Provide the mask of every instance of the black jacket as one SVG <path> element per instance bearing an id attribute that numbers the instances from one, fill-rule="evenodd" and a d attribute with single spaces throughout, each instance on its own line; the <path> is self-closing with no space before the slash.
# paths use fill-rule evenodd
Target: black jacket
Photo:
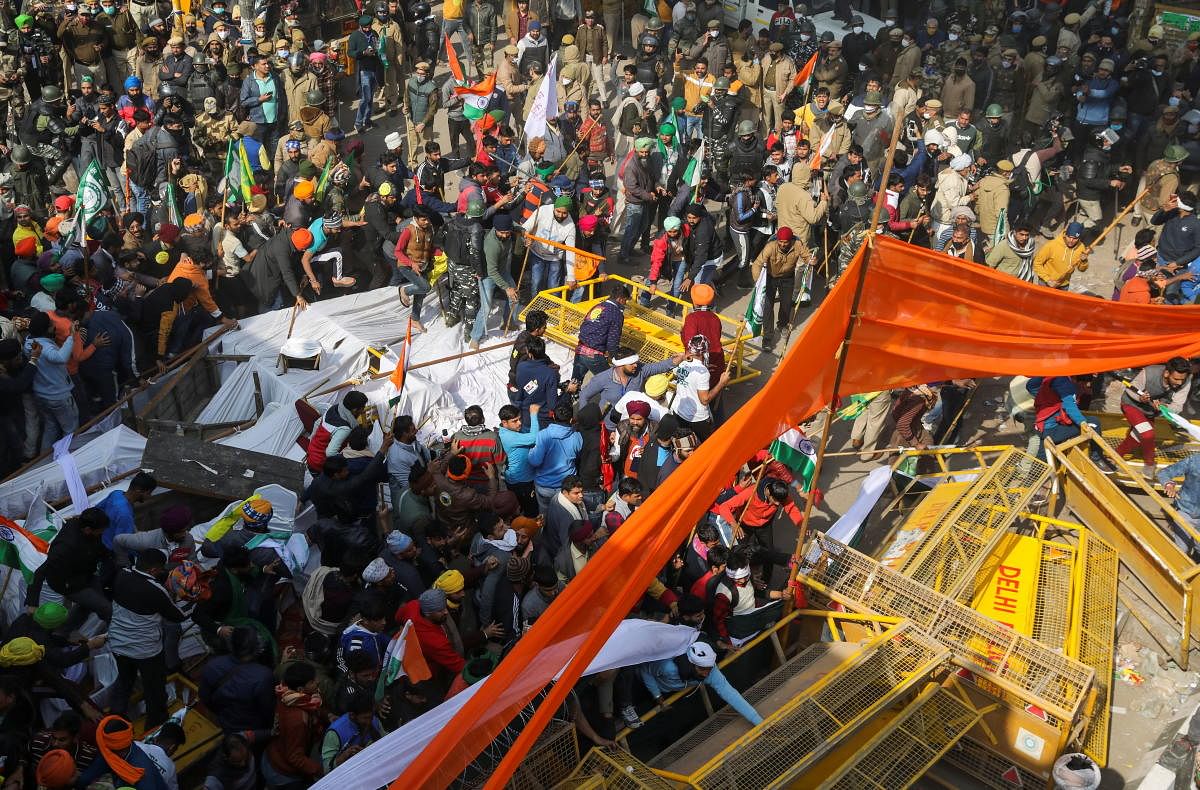
<path id="1" fill-rule="evenodd" d="M 1163 226 L 1158 245 L 1159 254 L 1167 261 L 1174 261 L 1186 265 L 1200 256 L 1200 218 L 1194 213 L 1185 214 L 1178 210 L 1167 212 L 1159 209 L 1151 218 L 1151 224 Z"/>
<path id="2" fill-rule="evenodd" d="M 332 517 L 344 522 L 353 521 L 357 515 L 354 503 L 358 491 L 362 486 L 375 484 L 380 476 L 380 471 L 385 462 L 385 455 L 378 452 L 368 465 L 359 474 L 340 479 L 335 479 L 325 474 L 318 475 L 304 492 L 302 501 L 312 502 L 319 516 L 327 518 Z"/>
<path id="3" fill-rule="evenodd" d="M 85 536 L 81 526 L 76 522 L 69 521 L 51 543 L 45 562 L 36 571 L 27 596 L 27 602 L 36 605 L 43 583 L 48 583 L 54 591 L 64 596 L 76 593 L 90 586 L 95 575 L 98 564 L 108 553 L 99 538 L 92 539 Z"/>
<path id="4" fill-rule="evenodd" d="M 199 687 L 199 699 L 213 712 L 221 728 L 227 732 L 256 731 L 269 731 L 272 727 L 275 707 L 274 676 L 270 669 L 257 662 L 240 662 L 230 655 L 221 655 L 209 661 L 201 673 Z"/>

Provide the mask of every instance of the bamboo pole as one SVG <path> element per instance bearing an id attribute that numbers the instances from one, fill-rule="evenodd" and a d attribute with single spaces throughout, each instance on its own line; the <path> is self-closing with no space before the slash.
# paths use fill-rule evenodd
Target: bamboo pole
<path id="1" fill-rule="evenodd" d="M 1108 226 L 1106 226 L 1096 239 L 1089 244 L 1085 249 L 1084 254 L 1085 257 L 1089 255 L 1095 247 L 1099 246 L 1105 237 L 1109 234 L 1146 194 L 1150 191 L 1150 187 L 1146 187 L 1131 201 L 1126 206 L 1122 211 L 1115 216 Z"/>
<path id="2" fill-rule="evenodd" d="M 526 242 L 526 248 L 518 278 L 515 288 L 519 299 L 521 286 L 531 250 L 531 246 Z M 507 332 L 514 316 L 517 311 L 517 305 L 512 305 L 507 319 L 504 326 L 504 331 Z M 536 293 L 530 296 L 536 297 Z"/>
<path id="3" fill-rule="evenodd" d="M 907 243 L 911 244 L 916 232 L 921 226 L 918 221 L 926 214 L 926 208 L 923 201 L 914 220 L 913 219 L 914 224 L 910 231 L 907 241 Z"/>
<path id="4" fill-rule="evenodd" d="M 819 444 L 812 479 L 812 485 L 806 499 L 803 519 L 799 527 L 796 546 L 793 556 L 793 563 L 798 563 L 808 534 L 815 494 L 818 487 L 829 436 L 833 429 L 834 407 L 839 398 L 841 382 L 844 373 L 868 271 L 869 253 L 861 262 L 844 338 L 839 348 L 837 366 L 829 404 L 826 408 L 828 419 Z M 895 122 L 884 168 L 879 183 L 885 185 L 892 168 L 903 119 L 898 117 Z M 878 191 L 865 245 L 868 249 L 874 246 L 876 236 L 874 232 L 886 197 L 886 189 Z"/>
<path id="5" fill-rule="evenodd" d="M 298 288 L 298 292 L 292 307 L 288 330 L 285 340 L 289 340 L 292 335 L 294 328 L 300 309 L 300 303 L 303 298 L 302 295 L 303 289 L 310 279 L 306 275 L 301 280 Z"/>
<path id="6" fill-rule="evenodd" d="M 431 360 L 409 366 L 408 371 L 429 367 L 504 348 L 514 345 L 516 339 Z M 366 382 L 390 377 L 394 373 L 394 369 L 375 373 L 365 379 L 357 378 L 351 378 L 341 383 L 317 392 L 307 395 L 305 399 L 315 398 L 335 392 L 347 386 L 357 385 Z"/>

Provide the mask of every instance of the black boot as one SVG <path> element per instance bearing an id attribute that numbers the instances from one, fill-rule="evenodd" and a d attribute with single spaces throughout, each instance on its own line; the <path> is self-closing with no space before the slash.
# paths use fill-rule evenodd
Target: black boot
<path id="1" fill-rule="evenodd" d="M 748 289 L 754 285 L 749 267 L 740 267 L 738 271 L 737 287 L 741 289 Z"/>

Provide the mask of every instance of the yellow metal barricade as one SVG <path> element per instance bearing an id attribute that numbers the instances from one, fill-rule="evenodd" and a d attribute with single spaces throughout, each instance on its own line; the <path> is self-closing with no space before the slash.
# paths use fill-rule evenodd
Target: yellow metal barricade
<path id="1" fill-rule="evenodd" d="M 554 786 L 571 775 L 580 763 L 580 757 L 576 729 L 573 723 L 555 719 L 549 723 L 525 758 L 517 767 L 508 784 L 512 790 L 543 790 Z"/>
<path id="2" fill-rule="evenodd" d="M 649 293 L 649 286 L 615 275 L 608 275 L 538 293 L 521 314 L 522 319 L 532 310 L 543 310 L 548 316 L 547 337 L 572 350 L 577 346 L 580 325 L 591 308 L 607 297 L 608 287 L 615 282 L 625 285 L 632 295 L 624 309 L 624 320 L 620 343 L 632 349 L 646 362 L 663 361 L 683 351 L 680 335 L 684 318 L 692 309 L 691 303 L 658 291 L 653 298 L 680 307 L 681 318 L 672 317 L 661 307 L 644 307 L 639 302 L 640 295 Z M 753 339 L 753 335 L 745 331 L 741 322 L 714 311 L 722 326 L 722 346 L 728 359 L 732 355 L 731 381 L 736 383 L 760 376 L 762 371 L 749 367 L 747 342 Z M 573 302 L 569 299 L 576 288 L 582 288 L 584 293 L 582 301 Z"/>
<path id="3" fill-rule="evenodd" d="M 603 749 L 593 748 L 586 755 L 575 771 L 566 779 L 554 786 L 559 790 L 579 790 L 602 787 L 608 790 L 675 790 L 676 785 L 654 773 L 650 768 L 627 752 L 618 748 Z M 601 783 L 597 784 L 597 777 Z"/>

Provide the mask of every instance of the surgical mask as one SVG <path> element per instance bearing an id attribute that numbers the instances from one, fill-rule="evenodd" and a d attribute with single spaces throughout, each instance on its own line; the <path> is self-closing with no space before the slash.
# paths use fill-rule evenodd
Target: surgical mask
<path id="1" fill-rule="evenodd" d="M 219 39 L 226 40 L 231 36 L 231 31 L 227 30 L 222 30 L 218 32 Z"/>
<path id="2" fill-rule="evenodd" d="M 709 35 L 711 38 L 715 38 L 719 35 L 719 31 L 715 30 L 711 30 L 710 32 L 709 30 Z"/>
<path id="3" fill-rule="evenodd" d="M 103 6 L 102 9 L 105 14 L 111 16 L 115 14 L 117 9 L 112 6 Z"/>
<path id="4" fill-rule="evenodd" d="M 1021 32 L 1022 28 L 1023 27 L 1019 24 L 1016 24 L 1012 25 L 1012 32 L 1017 33 Z"/>
<path id="5" fill-rule="evenodd" d="M 1003 60 L 1002 63 L 1003 67 L 1007 69 L 1012 69 L 1015 64 L 1011 61 L 1007 60 Z"/>
<path id="6" fill-rule="evenodd" d="M 277 50 L 277 57 L 284 59 L 288 58 L 290 55 L 290 51 L 286 49 Z"/>
<path id="7" fill-rule="evenodd" d="M 811 36 L 807 34 L 801 34 L 799 39 L 803 42 L 806 42 L 810 40 Z"/>
<path id="8" fill-rule="evenodd" d="M 906 48 L 912 45 L 914 40 L 910 39 L 907 38 L 902 40 L 902 46 Z"/>
<path id="9" fill-rule="evenodd" d="M 958 41 L 958 34 L 956 33 L 951 33 L 946 36 L 946 37 L 952 41 Z"/>
<path id="10" fill-rule="evenodd" d="M 1151 74 L 1156 77 L 1158 77 L 1162 75 L 1162 71 L 1156 70 L 1151 69 Z"/>
<path id="11" fill-rule="evenodd" d="M 1115 122 L 1110 124 L 1110 128 L 1114 131 L 1121 131 L 1123 128 L 1123 123 Z"/>
<path id="12" fill-rule="evenodd" d="M 867 69 L 867 64 L 863 63 L 859 63 L 858 66 L 860 72 L 865 72 Z"/>
<path id="13" fill-rule="evenodd" d="M 1181 98 L 1174 96 L 1168 97 L 1168 105 L 1174 107 L 1180 106 Z"/>
<path id="14" fill-rule="evenodd" d="M 417 81 L 420 83 L 424 83 L 428 81 L 429 77 L 428 73 L 418 73 L 416 76 Z"/>
<path id="15" fill-rule="evenodd" d="M 860 26 L 856 26 L 851 30 L 855 34 L 860 34 L 863 32 L 863 28 Z"/>

